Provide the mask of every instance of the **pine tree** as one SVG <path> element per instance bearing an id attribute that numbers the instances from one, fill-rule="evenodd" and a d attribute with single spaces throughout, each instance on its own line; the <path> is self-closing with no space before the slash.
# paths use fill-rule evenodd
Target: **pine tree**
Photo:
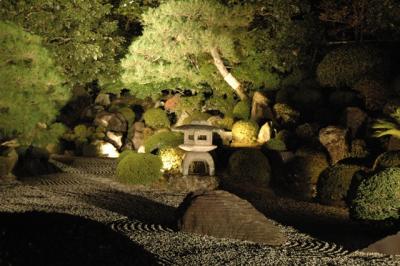
<path id="1" fill-rule="evenodd" d="M 123 71 L 122 80 L 126 86 L 140 96 L 147 96 L 156 94 L 168 86 L 199 88 L 205 85 L 219 91 L 225 91 L 230 88 L 242 99 L 247 99 L 246 89 L 276 89 L 279 85 L 281 75 L 291 71 L 301 63 L 299 53 L 304 54 L 306 44 L 309 38 L 305 23 L 306 19 L 294 21 L 294 16 L 302 17 L 305 5 L 296 0 L 286 1 L 255 1 L 250 5 L 230 1 L 196 0 L 179 1 L 175 0 L 162 3 L 158 8 L 150 9 L 142 15 L 143 35 L 134 40 L 129 48 L 129 52 L 122 62 Z"/>
<path id="2" fill-rule="evenodd" d="M 243 6 L 232 8 L 220 4 L 216 1 L 191 0 L 189 1 L 171 1 L 162 4 L 157 8 L 148 10 L 143 16 L 143 35 L 133 42 L 126 57 L 122 63 L 124 70 L 122 81 L 131 88 L 145 88 L 137 85 L 147 85 L 148 94 L 157 93 L 162 86 L 153 85 L 174 82 L 179 85 L 186 84 L 196 85 L 208 82 L 217 75 L 214 70 L 208 71 L 210 62 L 220 74 L 241 98 L 247 98 L 240 83 L 229 71 L 224 60 L 229 61 L 229 64 L 239 63 L 239 52 L 236 48 L 236 43 L 247 38 L 248 33 L 247 29 L 253 17 L 253 10 L 247 6 Z"/>
<path id="3" fill-rule="evenodd" d="M 69 97 L 69 90 L 62 84 L 66 82 L 62 76 L 60 70 L 55 66 L 54 62 L 49 53 L 42 45 L 40 37 L 26 32 L 16 25 L 8 22 L 0 22 L 0 143 L 3 141 L 17 138 L 20 144 L 34 144 L 37 142 L 50 142 L 56 138 L 62 131 L 62 127 L 57 124 L 52 124 L 59 110 Z"/>
<path id="4" fill-rule="evenodd" d="M 62 66 L 64 74 L 72 85 L 84 85 L 98 79 L 102 83 L 109 83 L 118 77 L 120 69 L 117 57 L 121 52 L 122 38 L 117 35 L 117 21 L 113 19 L 111 15 L 112 5 L 105 0 L 32 0 L 1 0 L 0 5 L 0 20 L 8 20 L 21 26 L 27 31 L 42 37 L 44 46 L 51 52 L 55 54 L 56 63 Z"/>

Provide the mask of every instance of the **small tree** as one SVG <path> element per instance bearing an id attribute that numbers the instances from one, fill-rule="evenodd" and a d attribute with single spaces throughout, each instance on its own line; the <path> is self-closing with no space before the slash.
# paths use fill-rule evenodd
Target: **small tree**
<path id="1" fill-rule="evenodd" d="M 10 23 L 0 22 L 0 142 L 12 139 L 17 138 L 21 144 L 41 143 L 45 142 L 49 143 L 55 140 L 63 131 L 61 125 L 52 124 L 59 110 L 69 97 L 69 90 L 62 84 L 65 82 L 59 70 L 55 65 L 47 50 L 42 46 L 40 38 L 24 31 L 19 27 Z"/>

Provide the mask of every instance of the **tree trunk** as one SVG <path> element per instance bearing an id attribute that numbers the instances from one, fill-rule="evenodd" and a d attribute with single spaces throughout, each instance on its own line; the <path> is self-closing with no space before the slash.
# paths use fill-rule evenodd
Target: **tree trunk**
<path id="1" fill-rule="evenodd" d="M 247 96 L 243 90 L 243 89 L 239 81 L 228 71 L 221 58 L 217 48 L 212 48 L 211 50 L 211 54 L 214 60 L 214 64 L 217 68 L 220 73 L 223 77 L 224 79 L 235 92 L 239 97 L 242 101 L 247 100 Z"/>

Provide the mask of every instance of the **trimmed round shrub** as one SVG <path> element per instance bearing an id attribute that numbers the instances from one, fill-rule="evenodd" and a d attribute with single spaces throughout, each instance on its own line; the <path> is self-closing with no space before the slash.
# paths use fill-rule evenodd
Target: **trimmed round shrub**
<path id="1" fill-rule="evenodd" d="M 183 161 L 183 157 L 185 153 L 182 149 L 178 148 L 163 148 L 159 150 L 159 155 L 161 159 L 164 171 L 171 174 L 178 173 L 180 172 L 182 163 Z"/>
<path id="2" fill-rule="evenodd" d="M 297 124 L 300 118 L 300 113 L 289 105 L 281 103 L 276 103 L 273 107 L 273 109 L 276 115 L 277 120 L 283 125 L 285 126 L 289 126 Z"/>
<path id="3" fill-rule="evenodd" d="M 365 178 L 356 189 L 354 197 L 350 204 L 350 214 L 352 218 L 364 220 L 371 220 L 378 221 L 391 218 L 398 219 L 400 212 L 400 168 L 395 167 L 393 168 L 388 168 L 378 172 L 369 177 Z"/>
<path id="4" fill-rule="evenodd" d="M 152 152 L 157 149 L 169 148 L 173 148 L 178 146 L 183 143 L 183 134 L 179 132 L 163 131 L 164 132 L 159 132 L 147 138 L 144 143 L 146 153 L 147 152 Z"/>
<path id="5" fill-rule="evenodd" d="M 119 182 L 131 184 L 137 184 L 148 185 L 160 179 L 162 175 L 161 170 L 162 166 L 162 162 L 159 156 L 151 154 L 145 153 L 132 153 L 127 155 L 118 163 L 116 171 L 116 178 Z"/>
<path id="6" fill-rule="evenodd" d="M 117 158 L 118 163 L 122 161 L 125 157 L 131 154 L 137 153 L 136 151 L 132 150 L 126 150 L 122 151 L 119 155 L 118 160 Z"/>
<path id="7" fill-rule="evenodd" d="M 271 168 L 269 162 L 267 158 L 261 151 L 253 149 L 246 149 L 237 151 L 232 154 L 229 159 L 229 169 L 230 177 L 234 180 L 240 182 L 250 182 L 254 184 L 264 184 L 268 185 L 270 181 L 271 175 Z"/>
<path id="8" fill-rule="evenodd" d="M 344 206 L 346 203 L 347 194 L 349 190 L 354 174 L 362 168 L 356 165 L 350 165 L 338 164 L 327 168 L 320 174 L 317 187 L 317 196 L 319 200 L 322 204 L 331 205 L 335 205 Z"/>
<path id="9" fill-rule="evenodd" d="M 259 126 L 253 121 L 244 121 L 243 120 L 236 122 L 232 127 L 232 139 L 234 143 L 239 144 L 252 144 L 256 143 L 258 131 L 259 131 Z"/>
<path id="10" fill-rule="evenodd" d="M 361 94 L 364 100 L 365 108 L 370 111 L 375 111 L 382 110 L 387 102 L 388 98 L 388 94 L 384 86 L 379 82 L 373 79 L 369 78 L 363 78 L 354 85 L 353 89 Z"/>
<path id="11" fill-rule="evenodd" d="M 400 151 L 389 151 L 381 154 L 377 157 L 374 163 L 373 169 L 376 170 L 376 169 L 380 169 L 394 167 L 400 167 Z"/>
<path id="12" fill-rule="evenodd" d="M 382 58 L 379 51 L 370 47 L 342 46 L 328 53 L 321 61 L 317 68 L 317 78 L 321 85 L 329 87 L 335 87 L 337 88 L 345 86 L 351 87 L 363 77 L 368 74 L 375 73 L 381 68 L 382 62 Z"/>
<path id="13" fill-rule="evenodd" d="M 83 142 L 87 142 L 90 137 L 93 133 L 93 128 L 87 126 L 83 124 L 78 124 L 80 125 L 75 126 L 73 130 L 74 138 L 76 141 Z"/>
<path id="14" fill-rule="evenodd" d="M 319 177 L 322 171 L 326 169 L 329 165 L 327 157 L 323 152 L 314 150 L 306 149 L 299 149 L 293 158 L 285 164 L 286 172 L 286 178 L 285 178 L 287 187 L 294 193 L 294 196 L 304 200 L 309 200 L 315 197 L 317 193 L 317 185 Z"/>
<path id="15" fill-rule="evenodd" d="M 170 126 L 170 122 L 166 113 L 164 110 L 157 108 L 153 108 L 148 110 L 143 114 L 143 117 L 146 125 L 152 128 L 156 129 L 165 128 L 169 128 Z"/>
<path id="16" fill-rule="evenodd" d="M 234 106 L 233 113 L 234 118 L 236 118 L 240 120 L 247 120 L 250 118 L 250 114 L 251 110 L 250 103 L 247 101 L 240 101 Z"/>

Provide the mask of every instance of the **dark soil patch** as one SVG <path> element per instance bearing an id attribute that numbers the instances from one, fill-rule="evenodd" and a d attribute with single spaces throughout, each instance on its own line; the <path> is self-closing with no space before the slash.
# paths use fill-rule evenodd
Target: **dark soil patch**
<path id="1" fill-rule="evenodd" d="M 157 260 L 154 255 L 147 251 L 124 236 L 112 230 L 101 223 L 79 217 L 66 214 L 33 212 L 27 212 L 25 213 L 0 213 L 0 265 L 39 265 L 43 266 L 48 265 L 94 265 L 98 266 L 103 265 L 158 265 Z"/>

